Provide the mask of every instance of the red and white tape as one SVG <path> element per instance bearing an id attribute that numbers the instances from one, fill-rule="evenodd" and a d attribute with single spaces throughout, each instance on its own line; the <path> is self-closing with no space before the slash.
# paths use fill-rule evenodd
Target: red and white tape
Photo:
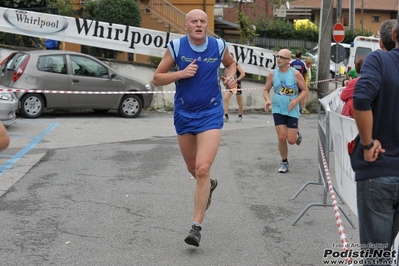
<path id="1" fill-rule="evenodd" d="M 14 89 L 9 88 L 5 89 L 1 89 L 0 91 L 3 92 L 13 92 L 18 93 L 16 92 L 35 93 L 43 93 L 64 94 L 80 94 L 97 95 L 118 94 L 150 94 L 171 93 L 175 93 L 175 91 L 77 91 L 55 90 L 50 90 L 28 89 Z"/>
<path id="2" fill-rule="evenodd" d="M 4 87 L 1 89 L 0 87 L 0 92 L 29 93 L 41 93 L 64 94 L 80 94 L 97 95 L 120 94 L 166 94 L 175 93 L 175 91 L 78 91 L 56 90 L 51 90 L 29 89 L 18 89 L 12 88 Z M 265 88 L 263 87 L 256 87 L 252 88 L 245 88 L 237 89 L 242 91 L 247 90 L 262 90 Z M 331 81 L 333 79 L 330 79 L 326 80 L 318 81 L 318 83 L 323 82 Z M 225 89 L 221 91 L 231 91 Z"/>
<path id="3" fill-rule="evenodd" d="M 344 251 L 348 250 L 349 246 L 345 232 L 338 205 L 336 198 L 336 196 L 329 172 L 329 171 L 323 147 L 321 142 L 320 137 L 318 139 L 320 151 L 326 176 L 328 186 L 330 194 L 332 201 L 335 217 L 338 228 L 339 233 L 341 242 L 343 246 Z M 350 258 L 346 258 L 346 264 L 348 265 L 352 265 L 352 259 Z"/>

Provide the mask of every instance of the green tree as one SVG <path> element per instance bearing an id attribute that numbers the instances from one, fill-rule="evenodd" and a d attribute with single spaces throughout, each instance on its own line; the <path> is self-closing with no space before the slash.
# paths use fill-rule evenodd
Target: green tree
<path id="1" fill-rule="evenodd" d="M 57 8 L 58 12 L 59 15 L 66 16 L 74 17 L 75 16 L 75 12 L 72 5 L 70 0 L 62 0 L 54 2 L 53 2 L 48 5 L 51 7 Z"/>
<path id="2" fill-rule="evenodd" d="M 57 0 L 2 0 L 4 1 L 0 1 L 0 6 L 5 7 L 13 8 L 17 9 L 32 8 L 42 7 L 46 7 L 52 3 L 53 2 L 57 2 Z"/>
<path id="3" fill-rule="evenodd" d="M 256 28 L 257 34 L 262 37 L 278 38 L 285 39 L 291 38 L 295 34 L 295 30 L 293 24 L 284 20 L 280 19 L 270 19 L 270 20 L 262 18 L 258 18 L 256 22 Z"/>
<path id="4" fill-rule="evenodd" d="M 244 39 L 248 39 L 251 43 L 252 39 L 256 36 L 255 28 L 251 21 L 249 19 L 243 12 L 239 11 L 237 13 L 239 27 L 240 31 L 241 43 L 242 45 L 244 43 Z"/>
<path id="5" fill-rule="evenodd" d="M 345 37 L 343 41 L 345 43 L 350 43 L 356 38 L 354 37 L 361 36 L 371 36 L 374 34 L 371 31 L 357 28 L 355 28 L 353 34 L 349 29 L 345 29 Z"/>
<path id="6" fill-rule="evenodd" d="M 99 21 L 132 26 L 136 27 L 140 27 L 141 23 L 141 15 L 138 3 L 134 0 L 89 0 L 86 4 L 82 14 L 83 18 Z M 115 58 L 117 52 L 113 50 L 92 47 L 88 49 L 89 54 L 96 56 L 104 56 L 108 58 Z"/>

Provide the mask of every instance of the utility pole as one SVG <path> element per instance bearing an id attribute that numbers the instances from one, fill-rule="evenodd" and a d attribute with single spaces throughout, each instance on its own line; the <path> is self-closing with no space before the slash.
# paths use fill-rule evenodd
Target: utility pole
<path id="1" fill-rule="evenodd" d="M 353 36 L 354 32 L 354 28 L 355 28 L 354 26 L 355 22 L 354 24 L 355 18 L 355 0 L 350 0 L 349 13 L 349 25 L 350 31 Z"/>
<path id="2" fill-rule="evenodd" d="M 329 80 L 330 70 L 331 46 L 332 33 L 333 25 L 333 0 L 322 0 L 322 6 L 320 22 L 319 35 L 319 42 L 317 69 L 317 75 L 318 81 L 323 81 L 323 82 L 318 83 L 318 94 L 319 98 L 325 97 L 329 92 L 329 83 L 324 80 Z"/>
<path id="3" fill-rule="evenodd" d="M 361 28 L 363 31 L 364 19 L 364 0 L 362 0 L 361 5 Z"/>

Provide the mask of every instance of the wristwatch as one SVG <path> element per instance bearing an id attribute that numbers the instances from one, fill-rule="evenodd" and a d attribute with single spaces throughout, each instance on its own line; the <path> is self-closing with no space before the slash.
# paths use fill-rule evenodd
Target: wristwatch
<path id="1" fill-rule="evenodd" d="M 374 140 L 372 139 L 370 143 L 370 144 L 366 145 L 362 145 L 360 142 L 360 146 L 362 149 L 369 150 L 374 146 Z"/>

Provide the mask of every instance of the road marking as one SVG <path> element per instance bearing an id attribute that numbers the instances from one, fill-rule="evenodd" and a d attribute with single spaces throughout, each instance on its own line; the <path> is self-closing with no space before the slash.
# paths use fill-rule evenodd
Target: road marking
<path id="1" fill-rule="evenodd" d="M 51 123 L 41 134 L 36 137 L 27 145 L 17 153 L 9 160 L 7 162 L 0 166 L 0 176 L 10 168 L 27 153 L 36 146 L 39 142 L 43 140 L 44 137 L 51 132 L 54 128 L 58 126 L 58 123 Z"/>

